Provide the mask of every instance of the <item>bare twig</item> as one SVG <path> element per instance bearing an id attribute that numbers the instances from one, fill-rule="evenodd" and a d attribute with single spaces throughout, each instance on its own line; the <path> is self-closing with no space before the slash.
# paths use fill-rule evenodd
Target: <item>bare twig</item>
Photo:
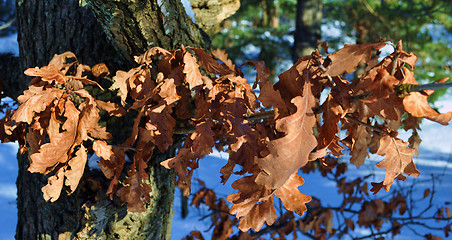
<path id="1" fill-rule="evenodd" d="M 7 29 L 9 27 L 15 22 L 15 18 L 12 19 L 4 24 L 0 25 L 0 30 Z"/>
<path id="2" fill-rule="evenodd" d="M 373 126 L 369 124 L 363 122 L 357 119 L 350 114 L 346 114 L 345 117 L 347 119 L 353 122 L 357 123 L 366 127 L 372 130 L 382 134 L 386 135 L 390 134 L 388 132 L 384 130 Z"/>

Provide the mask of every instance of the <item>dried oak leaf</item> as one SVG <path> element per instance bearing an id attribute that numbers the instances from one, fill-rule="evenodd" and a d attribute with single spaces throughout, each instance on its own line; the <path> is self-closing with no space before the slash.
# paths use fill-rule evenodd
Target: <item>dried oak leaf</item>
<path id="1" fill-rule="evenodd" d="M 171 52 L 167 50 L 160 47 L 152 47 L 152 48 L 146 51 L 146 52 L 139 56 L 135 56 L 134 59 L 138 64 L 143 64 L 150 65 L 152 62 L 152 57 L 161 56 L 161 55 L 166 56 L 171 56 L 172 54 Z"/>
<path id="2" fill-rule="evenodd" d="M 176 120 L 171 115 L 172 111 L 172 107 L 163 104 L 151 108 L 146 111 L 145 114 L 147 116 L 147 120 L 145 124 L 145 128 L 151 132 L 152 137 L 155 141 L 155 143 L 160 151 L 162 153 L 166 151 L 173 143 L 173 138 L 174 129 L 176 124 Z"/>
<path id="3" fill-rule="evenodd" d="M 136 102 L 141 100 L 143 103 L 154 96 L 155 95 L 153 91 L 156 85 L 153 79 L 152 78 L 151 73 L 149 68 L 144 68 L 142 69 L 141 69 L 127 80 L 127 83 L 129 91 L 128 93 L 130 97 L 136 101 Z M 134 107 L 135 109 L 139 107 Z M 136 105 L 135 103 L 134 106 Z"/>
<path id="4" fill-rule="evenodd" d="M 84 89 L 80 89 L 79 91 L 73 91 L 86 100 L 79 105 L 80 114 L 77 129 L 77 136 L 75 142 L 76 146 L 80 144 L 88 139 L 88 134 L 91 130 L 99 127 L 98 123 L 100 119 L 99 111 L 97 107 L 97 104 L 93 97 Z"/>
<path id="5" fill-rule="evenodd" d="M 417 130 L 414 129 L 412 134 L 408 140 L 409 144 L 408 147 L 412 149 L 415 149 L 415 152 L 417 157 L 419 156 L 418 153 L 420 144 L 422 141 L 417 131 Z"/>
<path id="6" fill-rule="evenodd" d="M 125 161 L 125 149 L 119 148 L 113 148 L 112 150 L 113 154 L 108 161 L 106 159 L 105 161 L 101 158 L 100 162 L 98 164 L 104 174 L 108 179 L 112 178 L 110 185 L 106 192 L 107 195 L 109 195 L 111 200 L 113 200 L 113 197 L 116 190 L 119 185 L 118 181 L 123 169 Z"/>
<path id="7" fill-rule="evenodd" d="M 205 68 L 207 72 L 215 74 L 223 75 L 230 72 L 224 65 L 219 64 L 217 60 L 214 59 L 211 55 L 206 53 L 203 49 L 190 47 L 194 52 L 198 59 L 199 63 L 199 65 Z"/>
<path id="8" fill-rule="evenodd" d="M 183 147 L 185 148 L 180 149 L 175 157 L 166 160 L 160 163 L 163 166 L 168 169 L 174 169 L 175 173 L 177 177 L 177 186 L 183 190 L 184 196 L 190 196 L 191 179 L 193 172 L 198 166 L 197 158 L 193 155 L 190 148 Z"/>
<path id="9" fill-rule="evenodd" d="M 199 158 L 201 158 L 205 156 L 206 155 L 211 153 L 214 146 L 215 142 L 214 138 L 215 134 L 212 130 L 213 122 L 211 121 L 206 121 L 198 124 L 196 126 L 195 132 L 190 135 L 190 139 L 194 142 L 192 142 L 191 150 L 194 155 Z"/>
<path id="10" fill-rule="evenodd" d="M 137 73 L 140 69 L 141 68 L 133 68 L 127 72 L 123 71 L 117 71 L 113 79 L 114 80 L 112 86 L 109 88 L 112 90 L 118 90 L 118 95 L 121 99 L 122 104 L 124 105 L 128 94 L 128 79 Z"/>
<path id="11" fill-rule="evenodd" d="M 280 115 L 286 116 L 288 114 L 288 110 L 284 101 L 281 96 L 280 91 L 273 89 L 273 83 L 268 80 L 269 75 L 270 77 L 270 72 L 263 61 L 256 62 L 252 61 L 244 63 L 254 66 L 256 71 L 256 80 L 254 85 L 259 84 L 260 92 L 258 99 L 261 101 L 263 106 L 268 107 L 274 106 L 275 112 L 275 119 Z M 253 86 L 254 89 L 257 86 Z"/>
<path id="12" fill-rule="evenodd" d="M 308 162 L 310 153 L 317 145 L 317 141 L 313 133 L 313 128 L 316 122 L 316 118 L 311 108 L 315 106 L 315 99 L 311 92 L 309 83 L 305 83 L 303 93 L 303 97 L 299 96 L 294 98 L 291 102 L 298 108 L 295 113 L 286 117 L 276 120 L 276 130 L 286 135 L 282 137 L 272 140 L 268 144 L 269 153 L 266 157 L 257 159 L 257 163 L 262 170 L 257 176 L 256 181 L 259 184 L 264 185 L 269 189 L 277 189 L 283 185 L 291 175 L 295 173 Z"/>
<path id="13" fill-rule="evenodd" d="M 160 85 L 160 91 L 158 92 L 159 96 L 163 98 L 165 101 L 167 105 L 169 105 L 177 101 L 182 97 L 178 95 L 177 92 L 176 86 L 174 82 L 174 79 L 170 78 L 166 78 L 168 79 L 165 79 L 162 85 Z"/>
<path id="14" fill-rule="evenodd" d="M 215 50 L 211 50 L 212 55 L 216 58 L 223 62 L 229 69 L 233 71 L 235 70 L 235 66 L 229 58 L 228 60 L 228 55 L 225 50 L 217 49 Z"/>
<path id="15" fill-rule="evenodd" d="M 292 99 L 298 96 L 302 96 L 306 78 L 307 75 L 311 76 L 315 74 L 314 71 L 318 71 L 318 67 L 312 65 L 314 60 L 312 56 L 307 56 L 302 58 L 301 58 L 289 69 L 284 72 L 278 76 L 279 80 L 273 87 L 280 95 L 284 101 L 286 106 L 290 111 L 292 113 L 296 111 L 295 107 L 291 103 Z"/>
<path id="16" fill-rule="evenodd" d="M 394 92 L 394 87 L 400 82 L 398 79 L 391 75 L 389 73 L 386 69 L 377 69 L 377 75 L 372 77 L 371 76 L 372 83 L 369 87 L 364 90 L 366 92 L 371 92 L 370 96 L 369 96 L 364 99 L 362 99 L 362 101 L 367 102 L 373 102 L 381 98 L 388 98 L 390 93 Z"/>
<path id="17" fill-rule="evenodd" d="M 82 144 L 79 149 L 76 151 L 75 156 L 71 158 L 68 162 L 68 164 L 65 168 L 65 185 L 69 187 L 68 192 L 69 194 L 73 193 L 76 189 L 84 172 L 85 167 L 87 160 L 87 151 L 86 149 Z"/>
<path id="18" fill-rule="evenodd" d="M 59 197 L 61 193 L 61 191 L 63 187 L 65 175 L 64 174 L 64 170 L 65 169 L 61 168 L 55 173 L 55 175 L 49 177 L 48 179 L 48 183 L 41 189 L 43 193 L 43 198 L 47 201 L 55 202 Z"/>
<path id="19" fill-rule="evenodd" d="M 107 102 L 95 99 L 96 104 L 97 108 L 98 108 L 101 110 L 105 111 L 111 116 L 121 117 L 122 116 L 126 114 L 126 110 L 117 104 L 109 101 Z"/>
<path id="20" fill-rule="evenodd" d="M 110 73 L 109 69 L 108 68 L 105 63 L 99 63 L 95 65 L 94 65 L 91 70 L 93 75 L 96 77 L 101 78 L 108 76 Z"/>
<path id="21" fill-rule="evenodd" d="M 56 66 L 52 64 L 48 64 L 50 65 L 39 68 L 38 67 L 34 68 L 30 68 L 24 71 L 24 74 L 30 76 L 34 76 L 41 77 L 41 80 L 51 82 L 55 81 L 61 84 L 64 84 L 67 80 L 67 78 L 64 73 L 60 71 L 60 69 Z"/>
<path id="22" fill-rule="evenodd" d="M 360 62 L 368 63 L 371 59 L 372 55 L 372 49 L 377 50 L 387 45 L 383 42 L 377 42 L 379 43 L 363 44 L 347 44 L 341 49 L 332 54 L 329 54 L 328 57 L 332 62 L 324 74 L 326 75 L 335 76 L 340 75 L 345 72 L 350 73 L 354 71 Z"/>
<path id="23" fill-rule="evenodd" d="M 45 174 L 49 173 L 56 165 L 58 163 L 63 163 L 67 162 L 68 158 L 68 152 L 73 146 L 77 133 L 77 129 L 79 117 L 80 112 L 79 112 L 71 101 L 65 101 L 65 110 L 64 115 L 66 118 L 66 120 L 62 126 L 63 132 L 57 133 L 50 137 L 50 143 L 47 143 L 41 146 L 38 153 L 29 156 L 31 161 L 28 171 L 32 172 L 37 172 Z"/>
<path id="24" fill-rule="evenodd" d="M 230 118 L 226 119 L 230 127 L 228 134 L 229 143 L 229 156 L 228 163 L 220 169 L 221 179 L 221 183 L 226 183 L 232 173 L 235 166 L 237 164 L 243 167 L 242 171 L 234 174 L 243 174 L 246 172 L 253 172 L 256 166 L 255 160 L 257 156 L 257 152 L 259 151 L 258 144 L 258 139 L 259 135 L 254 129 L 249 126 L 247 120 L 242 120 L 235 118 Z"/>
<path id="25" fill-rule="evenodd" d="M 202 76 L 200 70 L 199 71 L 199 66 L 197 62 L 195 57 L 189 52 L 187 51 L 184 55 L 183 62 L 184 60 L 184 67 L 183 71 L 186 75 L 186 81 L 189 85 L 189 89 L 191 90 L 196 87 L 203 84 Z"/>
<path id="26" fill-rule="evenodd" d="M 386 174 L 383 183 L 385 187 L 386 191 L 388 191 L 394 180 L 397 177 L 403 178 L 403 173 L 417 177 L 420 173 L 417 169 L 413 161 L 415 150 L 407 147 L 407 143 L 398 138 L 394 138 L 390 136 L 386 135 L 380 139 L 380 146 L 377 152 L 378 155 L 386 156 L 383 160 L 376 164 L 375 166 L 379 168 L 386 168 Z"/>
<path id="27" fill-rule="evenodd" d="M 124 186 L 117 191 L 117 194 L 120 198 L 121 203 L 127 203 L 127 209 L 132 212 L 144 212 L 146 209 L 146 202 L 150 202 L 150 194 L 152 191 L 152 187 L 148 183 L 144 182 L 149 179 L 149 175 L 145 172 L 139 171 L 132 171 L 124 182 Z"/>
<path id="28" fill-rule="evenodd" d="M 77 63 L 77 59 L 75 54 L 71 52 L 68 51 L 61 54 L 55 54 L 53 58 L 51 60 L 48 65 L 53 65 L 55 66 L 65 74 L 73 65 Z M 68 62 L 68 59 L 72 59 L 75 61 Z"/>
<path id="29" fill-rule="evenodd" d="M 40 87 L 35 87 L 31 86 L 28 90 L 24 91 L 24 94 L 18 97 L 18 101 L 20 104 L 17 110 L 13 113 L 12 120 L 19 122 L 25 122 L 31 124 L 36 113 L 40 113 L 46 109 L 55 99 L 59 99 L 63 94 L 63 91 L 61 90 L 50 88 L 44 90 Z"/>
<path id="30" fill-rule="evenodd" d="M 285 208 L 290 211 L 295 211 L 298 215 L 302 216 L 307 209 L 305 204 L 311 201 L 311 197 L 302 193 L 298 189 L 298 187 L 304 184 L 303 178 L 295 173 L 291 175 L 289 179 L 284 183 L 284 185 L 279 188 L 274 192 L 275 196 L 281 199 Z"/>
<path id="31" fill-rule="evenodd" d="M 274 201 L 271 190 L 266 189 L 265 186 L 256 184 L 254 175 L 244 177 L 236 181 L 232 185 L 233 188 L 240 191 L 238 193 L 232 194 L 227 197 L 227 201 L 234 203 L 230 210 L 230 214 L 236 214 L 236 216 L 240 221 L 238 227 L 240 230 L 245 232 L 252 228 L 256 231 L 259 231 L 265 222 L 269 225 L 273 224 L 277 218 L 274 206 Z"/>
<path id="32" fill-rule="evenodd" d="M 406 111 L 415 117 L 424 118 L 437 122 L 443 125 L 448 125 L 452 118 L 452 112 L 449 112 L 441 114 L 436 111 L 432 108 L 430 106 L 427 100 L 429 94 L 425 94 L 427 93 L 422 91 L 420 92 L 410 92 L 410 94 L 403 99 L 403 105 Z M 403 84 L 417 84 L 417 82 L 414 78 L 414 73 L 410 71 L 406 68 L 403 68 L 405 73 L 405 78 L 400 82 Z"/>
<path id="33" fill-rule="evenodd" d="M 96 140 L 93 144 L 93 150 L 95 151 L 97 156 L 107 160 L 110 159 L 113 153 L 112 150 L 112 146 L 107 144 L 105 141 L 100 140 Z"/>
<path id="34" fill-rule="evenodd" d="M 330 94 L 322 106 L 323 110 L 323 125 L 318 128 L 319 133 L 317 137 L 318 144 L 316 152 L 320 152 L 324 149 L 328 148 L 333 142 L 336 138 L 337 134 L 339 131 L 338 123 L 344 113 L 344 111 L 342 108 Z M 316 156 L 316 158 L 324 157 L 324 154 L 320 154 L 320 156 Z"/>
<path id="35" fill-rule="evenodd" d="M 368 146 L 371 140 L 371 136 L 366 127 L 360 124 L 355 127 L 351 131 L 350 135 L 352 139 L 351 153 L 351 157 L 350 162 L 355 165 L 359 168 L 364 162 L 368 155 L 369 155 L 367 151 Z"/>

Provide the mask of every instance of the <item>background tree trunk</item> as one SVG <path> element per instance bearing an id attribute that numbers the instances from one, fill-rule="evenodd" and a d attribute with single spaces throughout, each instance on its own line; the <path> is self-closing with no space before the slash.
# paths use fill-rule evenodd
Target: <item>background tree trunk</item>
<path id="1" fill-rule="evenodd" d="M 320 40 L 321 36 L 321 22 L 323 14 L 323 9 L 322 0 L 298 0 L 297 3 L 296 28 L 294 35 L 294 39 L 293 60 L 295 62 L 301 57 L 312 54 L 310 53 L 315 50 L 317 46 L 317 40 Z"/>
<path id="2" fill-rule="evenodd" d="M 20 53 L 19 66 L 22 71 L 30 67 L 47 65 L 53 56 L 67 51 L 73 51 L 81 63 L 91 65 L 102 62 L 106 63 L 112 72 L 121 68 L 125 70 L 132 65 L 132 56 L 140 54 L 152 46 L 160 46 L 166 48 L 176 48 L 182 44 L 194 46 L 209 46 L 208 37 L 194 25 L 186 14 L 179 0 L 167 0 L 158 5 L 157 0 L 141 1 L 87 1 L 87 6 L 79 6 L 79 0 L 16 0 L 18 35 Z M 29 164 L 28 155 L 18 156 L 19 172 L 17 182 L 18 192 L 18 219 L 16 239 L 169 239 L 171 226 L 172 206 L 174 195 L 173 174 L 159 165 L 160 162 L 174 155 L 178 140 L 166 153 L 159 153 L 157 149 L 149 163 L 148 171 L 152 188 L 152 200 L 145 213 L 129 213 L 125 206 L 121 206 L 115 201 L 110 201 L 105 194 L 96 193 L 100 188 L 103 193 L 108 182 L 101 174 L 92 171 L 85 174 L 76 192 L 68 197 L 64 192 L 54 204 L 43 200 L 41 189 L 47 182 L 47 177 L 40 174 L 32 174 L 27 171 Z"/>

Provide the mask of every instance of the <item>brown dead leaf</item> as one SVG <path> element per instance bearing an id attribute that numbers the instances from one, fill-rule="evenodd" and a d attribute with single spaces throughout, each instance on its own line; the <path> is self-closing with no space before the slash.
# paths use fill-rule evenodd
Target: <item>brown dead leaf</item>
<path id="1" fill-rule="evenodd" d="M 355 127 L 350 134 L 352 136 L 353 142 L 351 149 L 351 157 L 350 162 L 355 165 L 359 168 L 364 162 L 368 155 L 367 149 L 371 140 L 371 138 L 370 134 L 365 126 L 361 125 L 357 125 L 355 130 Z"/>
<path id="2" fill-rule="evenodd" d="M 407 96 L 403 98 L 403 105 L 406 111 L 415 117 L 422 118 L 426 118 L 433 121 L 437 122 L 443 125 L 448 125 L 449 121 L 451 121 L 452 117 L 452 112 L 449 112 L 441 114 L 431 108 L 427 100 L 428 96 L 429 95 L 422 91 L 420 92 L 412 92 Z M 401 82 L 402 85 L 407 83 L 412 84 L 418 84 L 414 78 L 414 73 L 410 71 L 406 68 L 403 68 L 405 73 L 405 78 Z"/>
<path id="3" fill-rule="evenodd" d="M 64 131 L 60 133 L 56 134 L 50 139 L 50 143 L 47 143 L 41 146 L 38 153 L 29 156 L 31 161 L 28 171 L 33 172 L 37 172 L 47 174 L 54 168 L 57 163 L 65 163 L 68 159 L 68 152 L 73 146 L 76 136 L 79 117 L 79 112 L 71 101 L 66 101 L 65 106 L 65 111 L 64 116 L 67 118 L 62 127 Z"/>
<path id="4" fill-rule="evenodd" d="M 268 143 L 268 147 L 270 154 L 263 158 L 260 158 L 256 161 L 262 170 L 258 175 L 256 181 L 259 184 L 267 186 L 268 189 L 277 189 L 283 185 L 291 175 L 295 173 L 308 162 L 310 153 L 317 145 L 317 141 L 313 133 L 313 128 L 316 122 L 312 109 L 315 105 L 315 99 L 311 92 L 309 83 L 306 83 L 303 90 L 304 96 L 295 98 L 291 101 L 297 108 L 297 112 L 293 114 L 276 121 L 276 129 L 286 136 L 272 140 Z"/>
<path id="5" fill-rule="evenodd" d="M 215 136 L 215 134 L 212 130 L 213 125 L 212 121 L 206 121 L 196 125 L 196 129 L 195 132 L 190 135 L 190 139 L 194 141 L 193 142 L 191 148 L 192 153 L 197 157 L 201 158 L 211 153 L 214 146 L 214 140 L 213 136 Z"/>
<path id="6" fill-rule="evenodd" d="M 96 77 L 101 78 L 108 76 L 110 73 L 109 69 L 108 68 L 105 63 L 100 63 L 95 65 L 94 65 L 91 70 L 93 75 Z"/>
<path id="7" fill-rule="evenodd" d="M 217 60 L 213 59 L 213 57 L 205 52 L 203 49 L 190 47 L 195 53 L 199 61 L 200 66 L 204 67 L 205 68 L 207 72 L 215 74 L 223 75 L 229 72 L 231 71 L 224 67 L 224 65 L 219 64 Z"/>
<path id="8" fill-rule="evenodd" d="M 400 139 L 385 135 L 380 140 L 380 146 L 377 152 L 378 155 L 386 156 L 383 160 L 376 164 L 375 166 L 379 168 L 386 168 L 386 173 L 385 178 L 383 184 L 388 190 L 391 185 L 396 177 L 403 174 L 412 175 L 416 177 L 421 173 L 419 172 L 414 164 L 413 159 L 415 152 L 415 150 L 407 147 L 407 143 Z"/>
<path id="9" fill-rule="evenodd" d="M 59 98 L 63 95 L 63 91 L 61 90 L 49 88 L 49 89 L 34 92 L 30 91 L 31 89 L 24 92 L 24 95 L 19 96 L 18 100 L 20 104 L 17 110 L 13 113 L 12 120 L 18 122 L 25 122 L 31 124 L 36 113 L 40 113 L 46 109 L 54 100 Z"/>
<path id="10" fill-rule="evenodd" d="M 268 80 L 270 73 L 269 69 L 266 67 L 263 61 L 256 62 L 251 61 L 244 63 L 255 66 L 256 73 L 256 80 L 253 87 L 254 89 L 258 83 L 260 88 L 260 93 L 258 98 L 261 102 L 263 106 L 268 107 L 274 106 L 275 110 L 275 119 L 280 115 L 286 116 L 288 114 L 288 110 L 286 105 L 279 92 L 273 88 L 273 83 Z"/>
<path id="11" fill-rule="evenodd" d="M 162 85 L 160 85 L 160 90 L 158 93 L 165 101 L 167 105 L 169 105 L 177 101 L 182 97 L 178 95 L 177 92 L 176 86 L 174 82 L 174 79 L 171 78 L 167 79 L 169 78 L 165 79 Z"/>
<path id="12" fill-rule="evenodd" d="M 67 80 L 67 78 L 64 73 L 62 73 L 59 69 L 59 68 L 52 64 L 48 64 L 50 65 L 39 68 L 38 67 L 34 68 L 30 68 L 24 71 L 24 74 L 30 76 L 36 76 L 41 77 L 41 80 L 51 82 L 55 81 L 61 84 L 64 84 Z"/>
<path id="13" fill-rule="evenodd" d="M 68 51 L 61 54 L 54 54 L 53 58 L 51 60 L 48 65 L 52 65 L 56 66 L 57 69 L 62 71 L 65 75 L 71 66 L 72 67 L 76 62 L 77 64 L 77 59 L 75 54 L 71 52 Z M 74 60 L 68 63 L 68 59 Z"/>
<path id="14" fill-rule="evenodd" d="M 187 51 L 184 55 L 184 60 L 183 58 L 184 63 L 184 67 L 183 72 L 184 72 L 186 76 L 185 80 L 189 85 L 189 89 L 191 90 L 197 86 L 202 85 L 203 85 L 202 75 L 201 74 L 199 70 L 199 66 L 197 62 L 195 57 L 189 52 Z"/>
<path id="15" fill-rule="evenodd" d="M 109 101 L 107 102 L 106 102 L 99 100 L 95 99 L 96 105 L 99 109 L 107 112 L 112 116 L 120 117 L 126 114 L 126 110 L 117 104 Z"/>
<path id="16" fill-rule="evenodd" d="M 304 184 L 303 178 L 295 173 L 289 177 L 289 178 L 284 184 L 284 185 L 279 188 L 274 192 L 275 196 L 281 199 L 285 208 L 290 211 L 295 211 L 298 215 L 302 216 L 305 211 L 307 211 L 307 208 L 305 204 L 311 201 L 311 197 L 302 193 L 298 189 L 298 187 Z"/>
<path id="17" fill-rule="evenodd" d="M 346 44 L 343 48 L 332 54 L 329 54 L 328 57 L 332 62 L 325 73 L 331 76 L 335 76 L 340 75 L 345 72 L 350 73 L 354 71 L 360 62 L 368 63 L 371 59 L 372 55 L 372 49 L 377 50 L 387 45 L 383 42 L 377 42 L 379 43 L 363 44 Z"/>
<path id="18" fill-rule="evenodd" d="M 68 162 L 68 164 L 65 171 L 65 185 L 69 187 L 68 192 L 69 194 L 73 193 L 76 189 L 84 172 L 85 167 L 87 160 L 87 152 L 86 148 L 82 144 L 78 150 L 76 151 L 75 156 L 71 158 Z"/>
<path id="19" fill-rule="evenodd" d="M 174 169 L 175 173 L 177 177 L 177 183 L 178 187 L 182 189 L 184 196 L 190 196 L 191 179 L 194 169 L 198 168 L 198 163 L 195 156 L 194 156 L 189 148 L 181 148 L 175 157 L 168 159 L 160 163 L 163 166 L 168 169 Z"/>
<path id="20" fill-rule="evenodd" d="M 233 71 L 235 70 L 235 66 L 229 58 L 228 60 L 228 55 L 225 50 L 217 49 L 215 50 L 211 50 L 212 55 L 216 58 L 223 62 L 229 69 Z"/>
<path id="21" fill-rule="evenodd" d="M 141 68 L 133 68 L 127 72 L 123 71 L 117 71 L 114 77 L 113 78 L 113 85 L 109 88 L 112 90 L 118 89 L 118 95 L 121 99 L 122 104 L 124 105 L 128 94 L 128 82 L 129 78 L 136 74 L 140 69 Z"/>
<path id="22" fill-rule="evenodd" d="M 120 198 L 120 203 L 127 203 L 127 207 L 128 211 L 135 212 L 144 212 L 146 209 L 145 204 L 150 201 L 150 194 L 152 191 L 152 187 L 145 181 L 149 179 L 149 175 L 140 171 L 132 171 L 124 182 L 123 187 L 118 190 L 117 194 Z"/>
<path id="23" fill-rule="evenodd" d="M 97 156 L 102 158 L 106 160 L 109 160 L 111 157 L 113 153 L 112 150 L 112 146 L 107 144 L 106 142 L 101 140 L 96 140 L 98 141 L 94 141 L 93 146 L 93 150 L 95 151 Z"/>
<path id="24" fill-rule="evenodd" d="M 236 216 L 240 221 L 238 226 L 241 231 L 247 231 L 252 227 L 255 231 L 259 231 L 265 222 L 269 225 L 273 224 L 277 218 L 274 206 L 274 200 L 271 191 L 262 186 L 255 184 L 255 176 L 247 176 L 235 181 L 232 185 L 233 188 L 239 190 L 239 193 L 232 194 L 227 197 L 227 201 L 234 203 L 230 210 L 230 214 L 236 214 Z"/>
<path id="25" fill-rule="evenodd" d="M 166 151 L 173 143 L 173 138 L 174 129 L 176 124 L 176 120 L 171 115 L 172 111 L 172 107 L 162 104 L 151 108 L 146 111 L 145 115 L 147 116 L 147 120 L 145 124 L 145 128 L 151 132 L 151 136 L 155 139 L 155 143 L 160 151 L 162 153 Z"/>
<path id="26" fill-rule="evenodd" d="M 60 168 L 56 173 L 55 175 L 49 177 L 47 185 L 46 185 L 41 189 L 43 193 L 43 198 L 47 201 L 55 202 L 59 197 L 60 196 L 64 181 L 64 169 Z"/>

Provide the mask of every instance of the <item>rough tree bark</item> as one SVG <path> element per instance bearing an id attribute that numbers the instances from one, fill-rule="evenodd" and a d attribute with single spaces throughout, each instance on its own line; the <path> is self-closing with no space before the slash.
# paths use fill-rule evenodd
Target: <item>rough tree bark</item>
<path id="1" fill-rule="evenodd" d="M 220 31 L 220 24 L 227 18 L 235 13 L 240 7 L 240 0 L 190 0 L 192 8 L 195 14 L 196 23 L 207 33 L 211 35 Z"/>
<path id="2" fill-rule="evenodd" d="M 316 48 L 317 44 L 317 40 L 319 40 L 321 36 L 321 22 L 323 14 L 323 9 L 322 0 L 298 0 L 297 3 L 296 28 L 294 35 L 294 41 L 293 54 L 292 58 L 295 63 L 299 58 L 310 54 Z"/>
<path id="3" fill-rule="evenodd" d="M 47 65 L 53 55 L 69 51 L 74 52 L 81 63 L 91 65 L 102 62 L 106 63 L 113 71 L 120 68 L 124 69 L 132 65 L 133 55 L 139 55 L 152 46 L 160 46 L 166 48 L 175 48 L 184 44 L 198 47 L 210 45 L 207 35 L 191 22 L 179 0 L 115 1 L 91 0 L 87 1 L 71 0 L 16 0 L 18 31 L 18 38 L 20 49 L 19 68 L 23 70 L 30 67 Z M 170 233 L 174 187 L 172 181 L 173 175 L 167 170 L 160 166 L 159 162 L 174 155 L 176 144 L 165 153 L 155 152 L 149 163 L 148 171 L 153 192 L 152 201 L 145 213 L 132 213 L 115 201 L 111 201 L 103 194 L 95 194 L 95 190 L 106 186 L 105 179 L 94 171 L 85 174 L 76 192 L 71 195 L 62 194 L 56 202 L 52 203 L 43 201 L 41 189 L 47 182 L 47 177 L 37 174 L 32 174 L 27 171 L 29 165 L 28 156 L 18 156 L 19 172 L 17 181 L 18 193 L 18 221 L 15 239 L 169 239 Z"/>

